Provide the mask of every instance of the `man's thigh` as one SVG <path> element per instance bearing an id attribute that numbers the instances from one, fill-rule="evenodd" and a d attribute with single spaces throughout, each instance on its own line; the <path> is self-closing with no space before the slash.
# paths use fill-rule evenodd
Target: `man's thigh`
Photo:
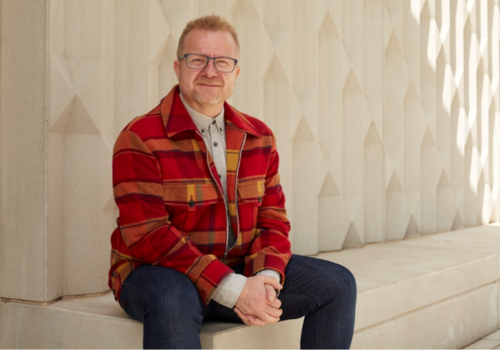
<path id="1" fill-rule="evenodd" d="M 203 302 L 195 285 L 187 276 L 173 269 L 145 264 L 140 266 L 132 271 L 126 279 L 123 285 L 120 300 L 122 308 L 132 317 L 142 322 L 153 312 L 162 313 L 167 317 L 171 319 L 180 313 L 184 315 L 191 312 L 195 318 L 208 319 L 233 322 L 242 322 L 234 311 L 219 304 L 212 300 L 208 305 Z"/>
<path id="2" fill-rule="evenodd" d="M 129 274 L 123 284 L 120 299 L 120 303 L 123 309 L 132 317 L 142 322 L 144 322 L 151 312 L 159 311 L 167 314 L 172 317 L 179 313 L 185 313 L 186 310 L 190 310 L 202 316 L 206 311 L 206 306 L 199 295 L 196 286 L 191 282 L 187 276 L 175 270 L 163 267 L 148 265 L 145 264 L 138 267 Z"/>
<path id="3" fill-rule="evenodd" d="M 311 257 L 303 256 L 294 254 L 290 260 L 285 271 L 285 283 L 279 297 L 282 302 L 283 313 L 281 320 L 298 318 L 309 315 L 319 309 L 323 305 L 336 296 L 346 292 L 346 289 L 351 289 L 354 278 L 349 270 L 338 264 L 324 260 Z"/>

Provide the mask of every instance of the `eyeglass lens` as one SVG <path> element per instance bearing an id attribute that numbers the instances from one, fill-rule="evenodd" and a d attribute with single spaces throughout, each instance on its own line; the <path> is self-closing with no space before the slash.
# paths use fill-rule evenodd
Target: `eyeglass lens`
<path id="1" fill-rule="evenodd" d="M 209 58 L 203 55 L 189 54 L 186 58 L 186 62 L 188 67 L 194 69 L 203 69 L 208 63 L 208 59 L 213 59 L 216 69 L 222 72 L 233 72 L 235 65 L 235 61 L 229 58 L 220 57 L 218 58 Z"/>

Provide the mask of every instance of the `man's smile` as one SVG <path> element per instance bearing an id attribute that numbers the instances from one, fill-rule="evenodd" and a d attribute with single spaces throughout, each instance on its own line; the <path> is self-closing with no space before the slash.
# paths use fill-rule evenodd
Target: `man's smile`
<path id="1" fill-rule="evenodd" d="M 218 87 L 222 86 L 221 84 L 211 83 L 197 83 L 197 85 L 205 87 Z"/>

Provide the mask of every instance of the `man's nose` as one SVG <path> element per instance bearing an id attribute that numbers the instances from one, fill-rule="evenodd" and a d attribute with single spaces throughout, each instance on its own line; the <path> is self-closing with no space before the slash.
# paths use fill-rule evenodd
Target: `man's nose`
<path id="1" fill-rule="evenodd" d="M 218 71 L 217 70 L 215 67 L 215 60 L 211 59 L 209 59 L 208 62 L 203 71 L 204 73 L 207 77 L 211 77 L 216 76 Z"/>

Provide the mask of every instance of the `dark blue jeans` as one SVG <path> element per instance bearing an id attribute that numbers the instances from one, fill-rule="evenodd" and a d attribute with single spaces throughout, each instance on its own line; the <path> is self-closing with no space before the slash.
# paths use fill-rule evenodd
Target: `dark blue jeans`
<path id="1" fill-rule="evenodd" d="M 233 310 L 212 301 L 207 305 L 202 301 L 194 284 L 183 274 L 171 269 L 148 265 L 142 265 L 131 272 L 124 282 L 120 300 L 123 308 L 130 316 L 144 323 L 144 333 L 143 344 L 144 348 L 178 348 L 193 349 L 201 347 L 199 336 L 202 322 L 206 319 L 230 322 L 242 322 Z M 350 348 L 354 327 L 356 296 L 356 282 L 351 272 L 341 265 L 315 258 L 293 255 L 285 271 L 286 280 L 278 298 L 282 301 L 283 313 L 280 320 L 294 319 L 305 316 L 301 337 L 301 348 Z M 234 267 L 235 273 L 242 273 L 243 266 Z"/>

